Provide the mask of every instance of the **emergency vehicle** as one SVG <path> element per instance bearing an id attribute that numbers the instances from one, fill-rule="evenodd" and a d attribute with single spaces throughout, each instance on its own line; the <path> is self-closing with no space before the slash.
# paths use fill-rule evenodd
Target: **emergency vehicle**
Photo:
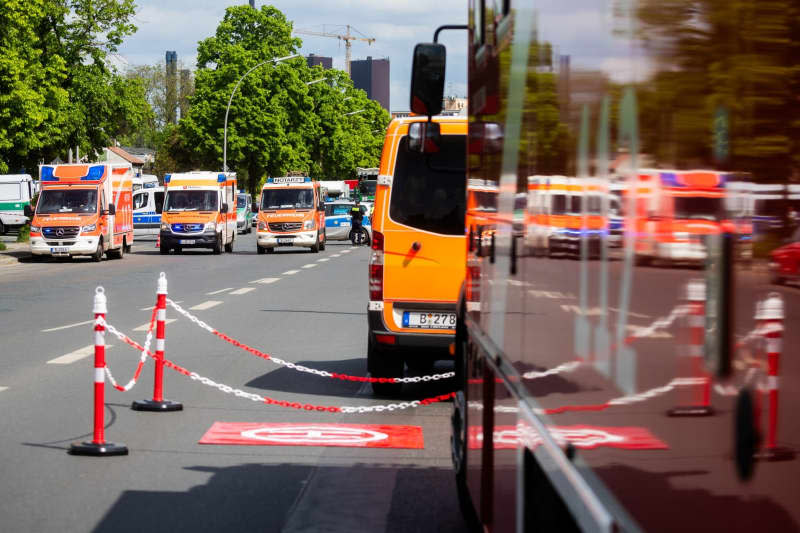
<path id="1" fill-rule="evenodd" d="M 699 9 L 677 17 L 673 5 L 662 2 L 599 0 L 576 2 L 585 26 L 577 40 L 573 25 L 565 24 L 565 2 L 471 0 L 466 8 L 469 117 L 467 146 L 483 142 L 485 126 L 496 125 L 495 148 L 470 155 L 465 180 L 486 180 L 499 190 L 488 247 L 479 234 L 466 250 L 467 279 L 457 306 L 451 448 L 458 498 L 471 530 L 493 533 L 541 531 L 646 532 L 703 531 L 796 531 L 799 523 L 800 429 L 793 411 L 800 400 L 796 290 L 765 285 L 766 275 L 747 270 L 748 258 L 734 247 L 748 223 L 746 210 L 737 218 L 724 211 L 724 199 L 730 175 L 752 173 L 786 186 L 794 169 L 785 150 L 757 150 L 761 138 L 785 138 L 785 120 L 759 120 L 758 128 L 728 127 L 764 115 L 773 102 L 761 102 L 763 73 L 753 68 L 714 78 L 713 95 L 737 95 L 711 98 L 705 85 L 695 85 L 697 65 L 728 64 L 742 52 L 715 25 L 716 11 Z M 570 173 L 599 180 L 607 195 L 610 228 L 612 195 L 621 195 L 615 219 L 622 222 L 620 249 L 591 262 L 585 253 L 576 262 L 520 253 L 517 225 L 519 193 L 530 194 L 525 221 L 545 235 L 571 212 L 561 180 Z M 411 111 L 429 119 L 442 107 L 447 49 L 435 39 L 446 26 L 437 29 L 432 41 L 415 46 L 411 82 Z M 748 24 L 737 25 L 736 37 L 773 57 L 791 57 L 791 39 L 766 40 Z M 788 281 L 800 267 L 788 244 L 771 256 L 773 282 Z M 636 266 L 639 260 L 692 261 L 697 268 L 671 271 Z M 681 45 L 700 28 L 712 57 Z M 373 250 L 378 259 L 413 257 L 407 249 Z M 788 237 L 794 215 L 785 205 L 777 222 Z M 773 75 L 775 82 L 791 87 L 792 73 L 787 68 Z M 552 211 L 537 206 L 538 193 L 552 195 Z M 612 245 L 612 231 L 600 233 L 603 251 Z M 751 1 L 753 20 L 760 20 L 762 2 Z M 385 288 L 371 275 L 370 292 Z M 370 310 L 384 308 L 371 293 Z M 589 244 L 589 234 L 580 233 L 580 248 Z M 627 160 L 622 171 L 608 162 Z M 642 37 L 657 34 L 658 47 Z M 538 190 L 549 178 L 556 188 Z M 783 94 L 789 110 L 794 93 Z M 759 101 L 746 109 L 735 103 Z"/>
<path id="2" fill-rule="evenodd" d="M 319 181 L 314 181 L 308 176 L 269 177 L 261 192 L 257 231 L 257 250 L 258 254 L 271 253 L 279 246 L 306 247 L 315 253 L 325 249 L 326 240 L 325 227 L 325 208 Z"/>
<path id="3" fill-rule="evenodd" d="M 721 224 L 725 217 L 725 174 L 719 172 L 702 170 L 692 171 L 640 170 L 636 184 L 635 211 L 626 219 L 635 225 L 636 241 L 636 259 L 638 264 L 661 263 L 703 263 L 707 254 L 704 240 L 707 235 L 715 235 L 721 233 Z"/>
<path id="4" fill-rule="evenodd" d="M 158 187 L 141 188 L 133 192 L 133 222 L 135 235 L 158 235 L 160 230 L 162 208 L 164 203 L 164 187 L 156 186 Z"/>
<path id="5" fill-rule="evenodd" d="M 132 169 L 130 164 L 114 163 L 94 163 L 86 164 L 40 165 L 40 178 L 41 190 L 30 229 L 30 249 L 34 257 L 45 256 L 68 257 L 88 254 L 96 261 L 100 261 L 104 253 L 110 258 L 122 258 L 125 252 L 130 251 L 134 238 L 132 214 Z"/>
<path id="6" fill-rule="evenodd" d="M 35 193 L 35 187 L 31 176 L 27 174 L 17 174 L 15 175 L 0 175 L 0 234 L 4 234 L 8 228 L 19 227 L 24 225 L 29 221 L 25 214 L 25 207 L 30 205 L 30 202 Z"/>
<path id="7" fill-rule="evenodd" d="M 160 237 L 160 252 L 167 255 L 172 249 L 179 253 L 185 248 L 211 248 L 214 254 L 233 251 L 233 245 L 236 235 L 236 174 L 207 171 L 197 171 L 185 173 L 167 174 L 164 179 L 166 192 L 161 220 Z"/>

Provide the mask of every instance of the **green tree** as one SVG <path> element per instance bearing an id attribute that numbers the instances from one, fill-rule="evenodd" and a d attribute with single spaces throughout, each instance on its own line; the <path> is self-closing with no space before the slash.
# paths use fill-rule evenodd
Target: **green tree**
<path id="1" fill-rule="evenodd" d="M 93 153 L 108 145 L 112 139 L 134 130 L 151 113 L 139 81 L 122 78 L 109 64 L 108 56 L 115 53 L 124 38 L 137 30 L 130 21 L 135 11 L 133 0 L 104 1 L 88 0 L 6 0 L 0 8 L 0 85 L 0 168 L 34 168 L 37 162 L 64 155 L 69 147 L 79 147 L 82 153 Z"/>
<path id="2" fill-rule="evenodd" d="M 179 126 L 184 146 L 191 146 L 196 160 L 201 165 L 216 168 L 222 167 L 225 110 L 232 91 L 241 77 L 259 64 L 243 81 L 233 98 L 229 113 L 227 157 L 228 167 L 247 176 L 247 189 L 255 193 L 265 175 L 281 175 L 290 170 L 302 170 L 320 178 L 351 176 L 357 166 L 375 165 L 378 161 L 384 128 L 388 122 L 388 114 L 375 103 L 367 100 L 363 91 L 355 91 L 347 75 L 339 71 L 308 67 L 305 60 L 299 57 L 276 64 L 269 60 L 295 54 L 302 42 L 292 36 L 292 26 L 283 13 L 269 5 L 256 10 L 243 6 L 229 7 L 214 36 L 200 42 L 194 93 L 190 110 Z M 360 111 L 354 115 L 346 115 L 352 111 Z M 326 81 L 310 84 L 322 78 Z"/>

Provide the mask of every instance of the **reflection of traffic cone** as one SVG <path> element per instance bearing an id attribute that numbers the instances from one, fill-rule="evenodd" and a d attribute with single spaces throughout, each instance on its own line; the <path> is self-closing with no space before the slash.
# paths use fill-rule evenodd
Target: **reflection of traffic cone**
<path id="1" fill-rule="evenodd" d="M 160 248 L 160 235 L 159 236 L 158 234 L 156 243 L 155 247 L 157 248 Z"/>
<path id="2" fill-rule="evenodd" d="M 687 301 L 688 311 L 684 319 L 688 332 L 688 342 L 684 345 L 685 351 L 678 359 L 679 376 L 683 374 L 698 380 L 698 384 L 690 387 L 680 387 L 679 394 L 688 401 L 683 405 L 674 407 L 666 413 L 670 416 L 708 416 L 714 414 L 714 410 L 710 405 L 710 377 L 706 371 L 703 358 L 705 335 L 705 311 L 706 289 L 704 280 L 690 280 L 687 286 Z M 687 369 L 683 373 L 680 369 Z"/>
<path id="3" fill-rule="evenodd" d="M 766 341 L 768 369 L 767 386 L 769 408 L 767 414 L 768 423 L 766 444 L 764 449 L 757 454 L 759 458 L 771 461 L 792 460 L 796 454 L 793 449 L 777 446 L 778 406 L 778 374 L 780 353 L 782 349 L 784 310 L 783 300 L 778 293 L 770 293 L 766 300 L 757 305 L 756 319 L 763 322 L 763 335 Z"/>

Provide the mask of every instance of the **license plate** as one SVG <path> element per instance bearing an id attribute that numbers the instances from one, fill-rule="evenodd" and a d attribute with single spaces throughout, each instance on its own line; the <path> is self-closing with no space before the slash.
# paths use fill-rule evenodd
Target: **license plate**
<path id="1" fill-rule="evenodd" d="M 181 239 L 183 240 L 179 240 L 179 244 L 183 244 L 188 245 L 195 244 L 196 241 L 193 239 Z"/>
<path id="2" fill-rule="evenodd" d="M 342 221 L 340 225 L 344 227 L 346 227 L 350 226 L 350 222 L 348 221 Z"/>
<path id="3" fill-rule="evenodd" d="M 69 248 L 67 247 L 54 247 L 50 248 L 51 253 L 56 254 L 68 254 L 69 252 Z"/>
<path id="4" fill-rule="evenodd" d="M 428 312 L 406 311 L 403 314 L 403 327 L 410 328 L 435 329 L 454 329 L 456 325 L 456 314 L 445 312 Z"/>
<path id="5" fill-rule="evenodd" d="M 293 239 L 289 238 L 278 238 L 277 241 L 278 244 L 291 244 L 293 243 Z"/>

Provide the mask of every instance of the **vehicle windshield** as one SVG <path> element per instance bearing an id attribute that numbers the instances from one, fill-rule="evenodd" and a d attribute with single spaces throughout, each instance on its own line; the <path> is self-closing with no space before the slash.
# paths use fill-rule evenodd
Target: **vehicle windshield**
<path id="1" fill-rule="evenodd" d="M 247 205 L 247 196 L 245 195 L 238 195 L 237 198 L 237 209 L 241 209 L 246 207 Z"/>
<path id="2" fill-rule="evenodd" d="M 264 189 L 262 193 L 262 198 L 261 209 L 312 209 L 314 197 L 313 189 L 309 188 L 276 188 L 274 189 Z"/>
<path id="3" fill-rule="evenodd" d="M 174 190 L 167 192 L 165 208 L 166 211 L 214 211 L 218 210 L 218 193 L 214 190 Z"/>
<path id="4" fill-rule="evenodd" d="M 365 180 L 360 182 L 359 186 L 359 190 L 362 196 L 366 196 L 373 197 L 375 196 L 377 184 L 377 180 Z"/>
<path id="5" fill-rule="evenodd" d="M 717 220 L 721 218 L 723 211 L 723 207 L 722 198 L 696 197 L 685 196 L 687 197 L 675 197 L 674 202 L 675 218 Z"/>
<path id="6" fill-rule="evenodd" d="M 85 189 L 47 190 L 42 191 L 37 204 L 37 214 L 74 213 L 95 213 L 97 210 L 97 190 L 93 189 Z"/>
<path id="7" fill-rule="evenodd" d="M 466 205 L 466 178 L 465 174 L 466 140 L 464 135 L 442 135 L 439 152 L 432 154 L 421 154 L 409 151 L 407 147 L 407 138 L 402 139 L 398 153 L 390 201 L 390 217 L 396 222 L 422 230 L 448 235 L 463 235 Z"/>

